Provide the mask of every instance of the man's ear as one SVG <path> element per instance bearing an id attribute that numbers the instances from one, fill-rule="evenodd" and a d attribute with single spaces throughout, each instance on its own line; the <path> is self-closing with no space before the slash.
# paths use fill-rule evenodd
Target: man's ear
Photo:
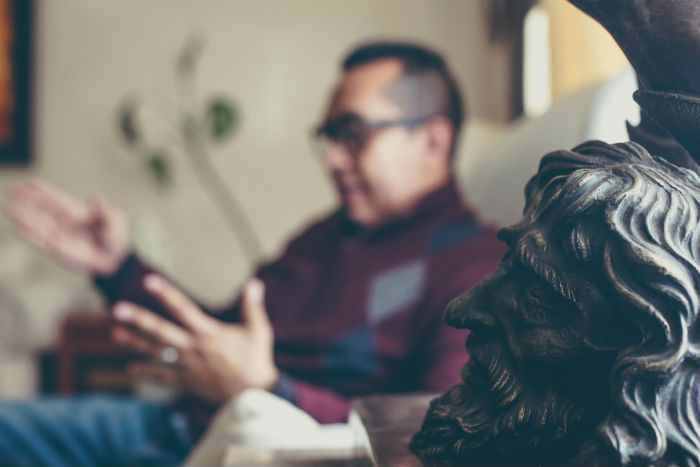
<path id="1" fill-rule="evenodd" d="M 427 146 L 430 154 L 436 156 L 443 157 L 448 161 L 450 157 L 450 153 L 454 139 L 454 127 L 449 119 L 443 116 L 439 115 L 429 120 L 425 127 L 427 134 Z"/>

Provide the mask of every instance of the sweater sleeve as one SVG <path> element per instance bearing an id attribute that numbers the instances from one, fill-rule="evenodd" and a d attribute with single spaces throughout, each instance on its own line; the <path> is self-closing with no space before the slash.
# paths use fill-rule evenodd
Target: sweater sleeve
<path id="1" fill-rule="evenodd" d="M 309 414 L 320 423 L 339 423 L 346 422 L 350 409 L 350 400 L 341 396 L 332 390 L 313 385 L 294 378 L 285 373 L 282 373 L 276 385 L 271 392 L 289 401 Z"/>
<path id="2" fill-rule="evenodd" d="M 169 316 L 168 310 L 145 289 L 143 285 L 144 277 L 152 273 L 163 274 L 139 258 L 136 254 L 132 253 L 125 260 L 117 271 L 110 276 L 93 276 L 93 283 L 103 295 L 110 309 L 117 301 L 129 301 L 144 307 L 162 316 Z M 215 316 L 225 321 L 233 322 L 238 320 L 239 312 L 239 298 L 221 309 L 211 308 L 189 297 L 206 313 Z M 178 284 L 168 278 L 172 282 L 179 288 Z"/>

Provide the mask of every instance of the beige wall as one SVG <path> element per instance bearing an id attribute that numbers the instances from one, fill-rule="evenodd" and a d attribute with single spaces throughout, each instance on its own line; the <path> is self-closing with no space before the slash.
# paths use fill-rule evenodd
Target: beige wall
<path id="1" fill-rule="evenodd" d="M 200 66 L 200 90 L 203 97 L 219 91 L 234 97 L 243 109 L 243 124 L 235 142 L 213 151 L 216 163 L 251 218 L 267 255 L 277 252 L 289 234 L 334 205 L 333 193 L 317 162 L 311 156 L 308 143 L 309 130 L 318 119 L 336 74 L 340 55 L 359 40 L 380 37 L 408 38 L 423 41 L 446 53 L 469 97 L 471 114 L 497 119 L 507 116 L 507 63 L 501 51 L 487 47 L 480 2 L 469 0 L 278 0 L 274 1 L 192 0 L 43 0 L 37 2 L 35 165 L 29 169 L 0 170 L 0 188 L 4 191 L 12 182 L 30 175 L 43 177 L 83 197 L 99 191 L 110 201 L 126 209 L 140 232 L 142 249 L 197 295 L 214 302 L 227 298 L 249 271 L 249 266 L 221 218 L 192 175 L 183 158 L 176 159 L 176 187 L 165 193 L 157 190 L 134 158 L 120 146 L 114 127 L 115 106 L 128 91 L 149 90 L 170 98 L 174 95 L 173 61 L 186 36 L 197 31 L 208 40 Z M 12 244 L 6 219 L 0 220 L 0 239 Z M 44 270 L 51 267 L 24 250 L 14 256 L 38 262 Z M 77 275 L 68 275 L 78 290 L 88 289 Z M 0 270 L 0 283 L 9 277 Z"/>
<path id="2" fill-rule="evenodd" d="M 552 57 L 552 92 L 555 99 L 575 91 L 585 86 L 614 76 L 630 64 L 609 33 L 599 24 L 565 0 L 542 0 L 542 5 L 549 14 Z"/>

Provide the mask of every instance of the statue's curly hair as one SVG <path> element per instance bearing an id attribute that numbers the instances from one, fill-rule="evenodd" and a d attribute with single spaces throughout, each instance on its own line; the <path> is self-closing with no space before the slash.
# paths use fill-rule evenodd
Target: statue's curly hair
<path id="1" fill-rule="evenodd" d="M 609 144 L 593 141 L 582 144 L 572 151 L 560 151 L 544 156 L 537 174 L 525 188 L 527 203 L 523 220 L 509 229 L 517 229 L 544 215 L 552 215 L 562 219 L 578 216 L 596 206 L 602 206 L 608 232 L 602 243 L 602 272 L 611 287 L 623 324 L 637 330 L 638 340 L 619 349 L 610 375 L 611 411 L 597 428 L 595 436 L 574 459 L 574 464 L 591 465 L 602 448 L 618 453 L 621 465 L 700 465 L 700 323 L 698 318 L 700 303 L 700 178 L 693 172 L 651 155 L 642 147 L 634 143 Z M 583 261 L 593 250 L 590 237 L 574 229 L 571 243 Z"/>
<path id="2" fill-rule="evenodd" d="M 568 255 L 594 275 L 602 303 L 582 310 L 588 327 L 581 331 L 593 352 L 603 348 L 611 360 L 603 359 L 597 374 L 605 399 L 595 408 L 569 394 L 542 394 L 546 406 L 532 417 L 544 420 L 543 425 L 508 422 L 513 413 L 524 413 L 521 398 L 528 392 L 524 377 L 529 368 L 517 368 L 518 375 L 508 373 L 507 356 L 498 356 L 498 346 L 472 345 L 472 349 L 489 355 L 473 355 L 495 372 L 483 381 L 507 381 L 509 386 L 499 392 L 496 386 L 480 383 L 479 367 L 469 363 L 463 368 L 463 382 L 432 403 L 421 432 L 414 437 L 411 447 L 428 465 L 483 464 L 506 461 L 523 465 L 700 465 L 700 455 L 700 181 L 700 176 L 652 155 L 636 143 L 608 144 L 593 140 L 568 151 L 551 152 L 542 159 L 538 172 L 525 187 L 526 203 L 523 220 L 499 232 L 499 237 L 514 247 L 513 239 L 541 221 L 557 230 L 551 240 L 563 243 Z M 568 295 L 562 272 L 552 269 L 545 272 L 563 296 Z M 487 408 L 490 400 L 502 398 L 506 388 L 512 408 L 502 404 L 495 411 Z"/>

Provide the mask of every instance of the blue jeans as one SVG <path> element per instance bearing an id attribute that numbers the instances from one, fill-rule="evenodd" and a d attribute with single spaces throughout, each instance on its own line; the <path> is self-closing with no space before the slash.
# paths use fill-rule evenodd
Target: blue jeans
<path id="1" fill-rule="evenodd" d="M 184 415 L 172 410 L 171 405 L 128 398 L 105 396 L 90 396 L 86 397 L 51 397 L 24 401 L 0 399 L 0 466 L 45 466 L 49 467 L 70 466 L 172 466 L 181 464 L 193 445 Z"/>

